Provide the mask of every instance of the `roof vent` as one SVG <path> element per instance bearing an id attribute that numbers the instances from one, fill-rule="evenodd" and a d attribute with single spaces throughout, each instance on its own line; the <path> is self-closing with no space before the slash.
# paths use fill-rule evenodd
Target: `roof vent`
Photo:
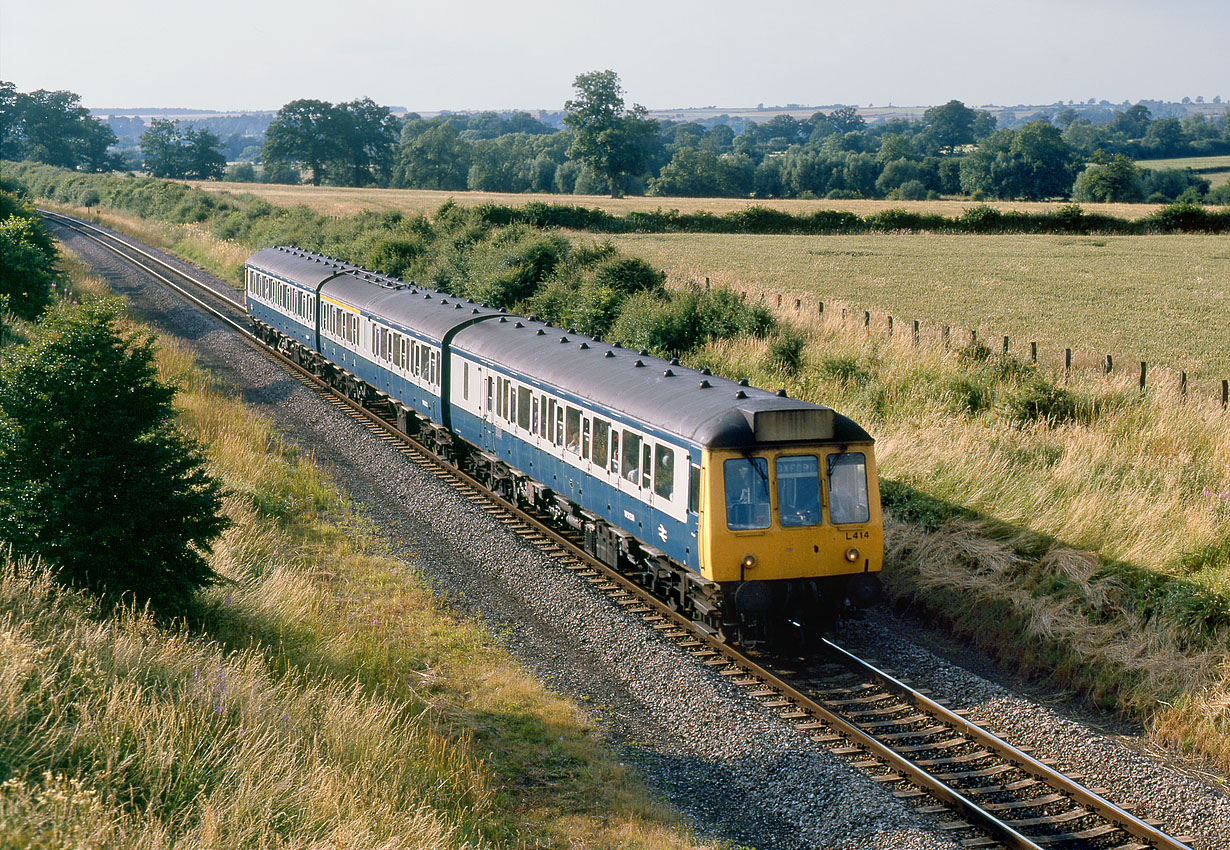
<path id="1" fill-rule="evenodd" d="M 472 309 L 472 314 L 477 314 L 479 313 L 479 309 L 476 307 Z"/>
<path id="2" fill-rule="evenodd" d="M 786 389 L 782 388 L 779 388 L 776 393 L 777 396 L 783 398 L 787 397 Z"/>
<path id="3" fill-rule="evenodd" d="M 639 368 L 644 366 L 644 363 L 640 360 L 639 359 L 634 362 L 634 367 Z"/>
<path id="4" fill-rule="evenodd" d="M 560 343 L 566 343 L 569 341 L 567 336 L 561 336 L 559 340 Z"/>
<path id="5" fill-rule="evenodd" d="M 523 323 L 519 321 L 515 323 L 515 328 L 519 329 L 524 327 Z"/>
<path id="6" fill-rule="evenodd" d="M 742 387 L 746 387 L 749 386 L 748 380 L 744 378 L 738 381 L 738 385 Z"/>
<path id="7" fill-rule="evenodd" d="M 537 320 L 534 314 L 531 314 L 527 317 L 529 321 L 537 321 Z"/>
<path id="8" fill-rule="evenodd" d="M 600 343 L 601 339 L 600 335 L 596 334 L 591 337 L 592 341 L 596 341 Z"/>
<path id="9" fill-rule="evenodd" d="M 613 344 L 613 348 L 614 348 L 618 349 L 622 347 L 620 342 L 616 340 Z"/>
<path id="10" fill-rule="evenodd" d="M 545 335 L 545 333 L 544 329 L 540 328 L 536 330 L 536 335 L 539 336 Z M 501 320 L 504 321 L 504 319 Z"/>
<path id="11" fill-rule="evenodd" d="M 637 353 L 641 356 L 648 356 L 648 350 L 643 348 Z"/>
<path id="12" fill-rule="evenodd" d="M 701 374 L 707 376 L 712 375 L 711 370 L 707 367 L 706 367 L 701 370 Z"/>
<path id="13" fill-rule="evenodd" d="M 441 304 L 445 304 L 446 305 L 448 304 L 447 300 L 442 298 L 440 301 Z"/>
<path id="14" fill-rule="evenodd" d="M 502 315 L 499 319 L 499 323 L 505 323 L 507 322 L 507 318 L 503 316 Z"/>
<path id="15" fill-rule="evenodd" d="M 607 358 L 611 358 L 615 357 L 613 350 L 609 350 L 605 353 L 604 357 Z"/>
<path id="16" fill-rule="evenodd" d="M 575 329 L 570 327 L 571 328 L 568 328 L 566 332 L 570 334 L 574 334 L 576 333 Z"/>
<path id="17" fill-rule="evenodd" d="M 424 294 L 424 298 L 430 300 L 431 296 L 430 294 Z"/>
<path id="18" fill-rule="evenodd" d="M 679 365 L 679 359 L 676 357 L 670 359 L 670 365 L 675 366 Z"/>
<path id="19" fill-rule="evenodd" d="M 584 350 L 586 350 L 590 348 L 586 342 L 581 342 L 579 345 L 579 349 Z"/>
<path id="20" fill-rule="evenodd" d="M 670 369 L 666 369 L 663 373 L 663 377 L 672 377 L 676 374 Z"/>
<path id="21" fill-rule="evenodd" d="M 742 390 L 736 391 L 735 398 L 738 399 L 746 399 L 748 394 Z"/>
<path id="22" fill-rule="evenodd" d="M 704 389 L 712 387 L 708 380 L 702 380 L 699 385 L 699 388 Z"/>
<path id="23" fill-rule="evenodd" d="M 459 303 L 455 303 L 454 305 L 454 309 L 462 309 L 462 305 Z"/>

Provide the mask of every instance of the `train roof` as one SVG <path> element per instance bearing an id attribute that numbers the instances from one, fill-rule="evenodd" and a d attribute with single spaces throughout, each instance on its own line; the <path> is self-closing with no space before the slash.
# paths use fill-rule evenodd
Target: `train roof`
<path id="1" fill-rule="evenodd" d="M 451 343 L 456 351 L 468 353 L 567 392 L 599 408 L 605 408 L 708 448 L 752 447 L 761 443 L 825 440 L 844 442 L 871 442 L 870 436 L 859 426 L 829 408 L 780 395 L 670 362 L 527 319 L 508 316 L 460 331 Z"/>
<path id="2" fill-rule="evenodd" d="M 384 274 L 294 248 L 278 247 L 263 249 L 249 258 L 249 264 L 265 271 L 319 290 L 322 296 L 346 303 L 362 311 L 386 318 L 439 343 L 451 331 L 483 319 L 503 315 L 498 311 L 427 288 L 409 284 Z"/>

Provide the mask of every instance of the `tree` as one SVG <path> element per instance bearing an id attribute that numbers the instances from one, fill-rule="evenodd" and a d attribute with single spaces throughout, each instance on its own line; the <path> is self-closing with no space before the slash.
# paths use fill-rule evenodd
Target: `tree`
<path id="1" fill-rule="evenodd" d="M 1073 189 L 1073 196 L 1077 201 L 1090 202 L 1118 202 L 1143 200 L 1144 192 L 1144 181 L 1140 171 L 1132 160 L 1121 154 L 1114 154 L 1107 162 L 1090 164 L 1076 179 Z"/>
<path id="2" fill-rule="evenodd" d="M 943 154 L 954 154 L 961 146 L 971 144 L 975 141 L 974 126 L 976 112 L 955 99 L 944 105 L 927 109 L 923 116 L 922 123 L 924 127 L 921 137 L 922 143 L 927 150 Z"/>
<path id="3" fill-rule="evenodd" d="M 216 579 L 203 554 L 228 522 L 221 513 L 222 484 L 208 474 L 199 445 L 173 428 L 173 388 L 156 380 L 153 336 L 118 331 L 119 302 L 99 301 L 80 307 L 61 306 L 48 314 L 31 343 L 19 349 L 0 366 L 0 535 L 19 555 L 40 556 L 51 564 L 61 582 L 84 586 L 114 598 L 131 597 L 167 612 L 183 607 L 198 588 Z"/>
<path id="4" fill-rule="evenodd" d="M 470 162 L 471 145 L 460 139 L 457 129 L 445 122 L 432 122 L 426 129 L 416 128 L 414 124 L 407 123 L 399 146 L 394 173 L 394 183 L 402 187 L 444 190 L 461 190 L 466 188 Z"/>
<path id="5" fill-rule="evenodd" d="M 359 186 L 374 184 L 387 185 L 391 176 L 393 157 L 393 147 L 397 140 L 398 126 L 388 107 L 378 105 L 368 97 L 336 106 L 340 151 L 339 170 L 348 171 L 348 185 Z"/>
<path id="6" fill-rule="evenodd" d="M 56 250 L 36 220 L 14 214 L 0 221 L 0 314 L 9 309 L 19 317 L 29 320 L 36 319 L 49 302 L 52 283 L 55 277 Z"/>
<path id="7" fill-rule="evenodd" d="M 267 130 L 262 150 L 262 163 L 276 171 L 296 164 L 310 171 L 312 185 L 320 185 L 326 176 L 326 165 L 339 159 L 341 148 L 338 133 L 338 113 L 331 103 L 310 99 L 299 99 L 286 104 L 278 112 Z"/>
<path id="8" fill-rule="evenodd" d="M 162 119 L 153 119 L 138 141 L 145 160 L 145 169 L 151 176 L 172 179 L 216 179 L 222 176 L 226 166 L 226 160 L 219 137 L 205 128 L 179 130 L 179 122 Z"/>
<path id="9" fill-rule="evenodd" d="M 39 90 L 29 93 L 16 92 L 12 84 L 0 84 L 0 141 L 5 141 L 3 152 L 5 156 L 32 160 L 71 169 L 82 168 L 92 171 L 109 171 L 115 164 L 115 159 L 107 150 L 118 141 L 115 135 L 107 125 L 95 118 L 81 105 L 79 96 L 73 92 Z"/>
<path id="10" fill-rule="evenodd" d="M 564 123 L 573 133 L 567 156 L 583 161 L 605 177 L 612 197 L 619 197 L 623 192 L 621 180 L 628 176 L 639 176 L 645 173 L 650 143 L 658 134 L 658 123 L 645 117 L 646 109 L 636 104 L 630 109 L 626 108 L 618 76 L 611 69 L 578 75 L 573 82 L 578 97 L 566 101 Z"/>
<path id="11" fill-rule="evenodd" d="M 154 118 L 137 142 L 144 158 L 144 170 L 153 177 L 177 179 L 183 177 L 183 164 L 180 146 L 180 139 L 177 129 L 177 122 Z"/>

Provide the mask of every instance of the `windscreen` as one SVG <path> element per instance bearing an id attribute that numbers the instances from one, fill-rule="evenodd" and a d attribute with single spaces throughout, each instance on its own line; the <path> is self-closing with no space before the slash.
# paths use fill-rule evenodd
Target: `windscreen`
<path id="1" fill-rule="evenodd" d="M 727 526 L 732 530 L 767 529 L 770 524 L 770 513 L 767 459 L 761 457 L 728 459 L 723 464 L 725 487 Z"/>
<path id="2" fill-rule="evenodd" d="M 869 499 L 865 455 L 860 452 L 832 454 L 827 457 L 830 519 L 834 524 L 863 523 L 869 521 Z"/>

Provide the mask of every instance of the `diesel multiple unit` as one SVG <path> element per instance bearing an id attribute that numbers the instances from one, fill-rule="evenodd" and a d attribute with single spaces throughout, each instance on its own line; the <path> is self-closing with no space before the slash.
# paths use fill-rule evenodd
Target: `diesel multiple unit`
<path id="1" fill-rule="evenodd" d="M 599 341 L 298 249 L 265 248 L 247 260 L 245 304 L 260 337 L 356 400 L 396 417 L 398 427 L 507 498 L 538 509 L 576 530 L 591 555 L 636 577 L 708 630 L 750 641 L 785 623 L 821 625 L 844 604 L 867 605 L 876 595 L 882 558 L 882 530 L 872 438 L 857 424 L 825 407 L 802 402 Z"/>

